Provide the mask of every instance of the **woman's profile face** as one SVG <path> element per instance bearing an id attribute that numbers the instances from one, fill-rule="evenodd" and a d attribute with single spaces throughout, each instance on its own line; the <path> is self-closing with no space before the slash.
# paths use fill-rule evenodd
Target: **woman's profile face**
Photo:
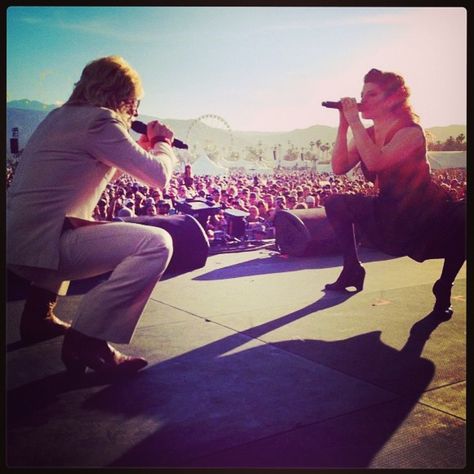
<path id="1" fill-rule="evenodd" d="M 368 82 L 364 84 L 361 95 L 361 107 L 362 117 L 366 119 L 371 119 L 384 114 L 385 110 L 389 108 L 387 102 L 385 94 L 382 88 L 377 84 Z"/>

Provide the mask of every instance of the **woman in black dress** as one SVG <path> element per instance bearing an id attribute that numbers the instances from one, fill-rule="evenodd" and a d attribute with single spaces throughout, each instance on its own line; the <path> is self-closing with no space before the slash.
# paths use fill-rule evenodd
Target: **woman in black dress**
<path id="1" fill-rule="evenodd" d="M 452 313 L 450 298 L 452 285 L 465 260 L 465 201 L 453 202 L 448 194 L 431 179 L 430 166 L 426 156 L 426 140 L 423 130 L 418 123 L 418 117 L 412 110 L 409 101 L 410 92 L 402 77 L 394 73 L 371 69 L 364 78 L 361 103 L 357 104 L 356 99 L 346 97 L 341 99 L 339 128 L 332 157 L 332 167 L 335 174 L 344 174 L 359 164 L 366 178 L 374 183 L 378 191 L 376 196 L 332 194 L 325 202 L 326 212 L 343 254 L 343 269 L 336 282 L 326 285 L 326 290 L 344 290 L 348 287 L 354 287 L 359 291 L 363 289 L 365 271 L 358 258 L 354 226 L 379 249 L 393 256 L 409 256 L 419 262 L 432 258 L 445 258 L 442 274 L 432 288 L 436 299 L 434 312 L 450 317 Z M 366 129 L 360 120 L 359 111 L 364 119 L 371 119 L 374 125 Z M 348 145 L 347 134 L 350 126 L 352 138 Z"/>

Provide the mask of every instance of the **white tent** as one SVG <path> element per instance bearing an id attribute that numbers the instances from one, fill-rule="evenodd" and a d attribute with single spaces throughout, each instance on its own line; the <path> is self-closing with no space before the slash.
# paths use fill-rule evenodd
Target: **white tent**
<path id="1" fill-rule="evenodd" d="M 466 151 L 441 151 L 439 152 L 429 151 L 427 155 L 432 169 L 464 168 L 466 168 Z"/>
<path id="2" fill-rule="evenodd" d="M 228 174 L 228 169 L 213 162 L 206 154 L 202 154 L 192 165 L 192 170 L 194 175 L 201 176 L 205 175 L 216 176 L 220 176 Z"/>

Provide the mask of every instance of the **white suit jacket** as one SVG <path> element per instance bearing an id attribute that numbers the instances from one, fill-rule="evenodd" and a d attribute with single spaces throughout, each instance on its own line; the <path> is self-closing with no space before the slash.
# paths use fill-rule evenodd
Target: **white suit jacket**
<path id="1" fill-rule="evenodd" d="M 20 158 L 12 184 L 8 190 L 6 214 L 7 220 L 7 241 L 6 256 L 7 264 L 28 266 L 57 270 L 59 262 L 59 241 L 66 216 L 93 221 L 92 212 L 107 184 L 118 169 L 133 176 L 139 181 L 150 186 L 162 188 L 167 185 L 177 160 L 169 144 L 158 142 L 152 152 L 146 152 L 133 140 L 119 115 L 110 109 L 90 106 L 74 106 L 66 105 L 52 111 L 37 128 L 31 137 Z"/>

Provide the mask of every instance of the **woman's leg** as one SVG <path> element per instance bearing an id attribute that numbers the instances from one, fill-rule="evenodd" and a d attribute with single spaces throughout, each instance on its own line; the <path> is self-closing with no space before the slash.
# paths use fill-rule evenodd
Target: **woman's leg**
<path id="1" fill-rule="evenodd" d="M 373 217 L 373 198 L 360 195 L 336 195 L 328 197 L 325 203 L 325 208 L 328 219 L 334 231 L 334 233 L 343 256 L 343 269 L 339 277 L 334 283 L 326 285 L 326 289 L 339 291 L 354 285 L 359 292 L 363 289 L 363 284 L 365 276 L 365 270 L 360 263 L 357 248 L 357 244 L 355 236 L 354 227 L 356 223 L 367 225 Z"/>
<path id="2" fill-rule="evenodd" d="M 433 310 L 434 312 L 448 317 L 452 315 L 453 312 L 450 299 L 451 295 L 451 291 L 454 284 L 454 281 L 465 260 L 464 256 L 459 255 L 455 256 L 449 256 L 445 258 L 441 275 L 439 279 L 435 283 L 433 287 L 433 293 L 436 297 L 436 301 Z"/>
<path id="3" fill-rule="evenodd" d="M 436 297 L 436 301 L 433 311 L 441 315 L 449 317 L 453 312 L 450 299 L 452 289 L 455 279 L 466 259 L 466 244 L 465 231 L 466 227 L 465 202 L 460 202 L 450 203 L 446 211 L 449 215 L 450 220 L 449 224 L 450 234 L 443 246 L 442 252 L 445 256 L 443 267 L 440 277 L 435 283 L 433 287 L 433 293 Z"/>
<path id="4" fill-rule="evenodd" d="M 333 195 L 328 197 L 325 203 L 325 208 L 326 214 L 335 234 L 338 244 L 343 256 L 343 264 L 346 269 L 360 264 L 357 249 L 357 245 L 354 230 L 354 217 L 351 208 L 351 201 L 344 195 Z"/>

